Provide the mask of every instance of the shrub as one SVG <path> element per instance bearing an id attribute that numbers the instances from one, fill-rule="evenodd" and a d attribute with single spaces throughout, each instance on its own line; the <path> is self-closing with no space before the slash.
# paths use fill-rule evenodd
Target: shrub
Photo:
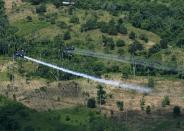
<path id="1" fill-rule="evenodd" d="M 89 98 L 91 99 L 88 99 L 87 103 L 87 107 L 90 108 L 96 108 L 96 102 L 94 98 Z"/>
<path id="2" fill-rule="evenodd" d="M 41 14 L 41 13 L 45 13 L 46 11 L 46 7 L 43 3 L 42 5 L 36 7 L 36 13 Z"/>
<path id="3" fill-rule="evenodd" d="M 179 106 L 175 106 L 173 109 L 173 115 L 175 116 L 179 116 L 181 113 L 180 107 Z"/>
<path id="4" fill-rule="evenodd" d="M 32 17 L 31 16 L 27 16 L 26 19 L 28 22 L 32 22 Z"/>
<path id="5" fill-rule="evenodd" d="M 165 96 L 162 102 L 162 106 L 165 107 L 166 105 L 170 105 L 170 101 L 169 96 Z"/>
<path id="6" fill-rule="evenodd" d="M 148 42 L 148 38 L 147 35 L 143 34 L 142 33 L 139 37 L 139 38 L 147 43 Z"/>
<path id="7" fill-rule="evenodd" d="M 122 24 L 120 26 L 119 24 L 118 31 L 119 33 L 123 34 L 127 34 L 128 32 L 127 28 Z"/>
<path id="8" fill-rule="evenodd" d="M 144 110 L 145 102 L 144 95 L 140 101 L 140 105 L 142 112 Z"/>
<path id="9" fill-rule="evenodd" d="M 72 18 L 71 16 L 70 23 L 80 24 L 79 23 L 79 18 L 77 16 L 73 16 Z"/>
<path id="10" fill-rule="evenodd" d="M 119 110 L 122 111 L 123 111 L 124 106 L 124 102 L 122 101 L 117 101 L 116 104 Z"/>
<path id="11" fill-rule="evenodd" d="M 149 114 L 151 113 L 151 108 L 152 107 L 148 106 L 146 108 L 146 113 Z"/>
<path id="12" fill-rule="evenodd" d="M 133 40 L 137 39 L 136 38 L 136 36 L 135 32 L 131 32 L 129 35 L 129 38 Z"/>
<path id="13" fill-rule="evenodd" d="M 118 40 L 116 43 L 117 47 L 121 47 L 125 46 L 125 41 L 123 40 Z"/>

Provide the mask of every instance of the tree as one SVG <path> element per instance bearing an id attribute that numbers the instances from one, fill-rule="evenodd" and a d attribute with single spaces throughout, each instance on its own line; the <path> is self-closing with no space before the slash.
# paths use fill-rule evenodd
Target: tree
<path id="1" fill-rule="evenodd" d="M 91 99 L 88 99 L 87 103 L 87 107 L 90 108 L 95 108 L 96 106 L 96 102 L 94 98 L 89 98 Z"/>
<path id="2" fill-rule="evenodd" d="M 119 110 L 122 111 L 123 111 L 124 106 L 124 102 L 122 101 L 117 101 L 116 104 Z"/>
<path id="3" fill-rule="evenodd" d="M 139 42 L 138 41 L 134 41 L 129 47 L 129 50 L 128 50 L 130 54 L 135 55 L 136 55 L 137 51 L 140 51 L 144 49 L 143 45 Z"/>
<path id="4" fill-rule="evenodd" d="M 152 107 L 148 106 L 146 108 L 146 113 L 149 114 L 151 113 L 151 108 Z"/>
<path id="5" fill-rule="evenodd" d="M 169 96 L 165 96 L 163 100 L 162 101 L 162 106 L 165 107 L 166 105 L 170 105 L 170 101 Z"/>
<path id="6" fill-rule="evenodd" d="M 175 106 L 173 109 L 173 115 L 175 116 L 179 116 L 181 113 L 180 107 L 179 106 Z"/>
<path id="7" fill-rule="evenodd" d="M 111 50 L 113 50 L 115 46 L 113 39 L 114 38 L 108 37 L 107 37 L 103 35 L 102 37 L 102 41 L 104 45 L 104 46 L 109 47 L 110 47 Z"/>
<path id="8" fill-rule="evenodd" d="M 123 40 L 118 40 L 116 43 L 117 48 L 118 47 L 122 47 L 125 46 L 125 41 Z"/>
<path id="9" fill-rule="evenodd" d="M 37 5 L 41 3 L 43 0 L 31 0 L 31 2 L 33 5 Z"/>
<path id="10" fill-rule="evenodd" d="M 131 32 L 129 35 L 129 38 L 133 40 L 137 39 L 136 38 L 136 36 L 135 32 Z"/>
<path id="11" fill-rule="evenodd" d="M 163 50 L 164 49 L 168 48 L 168 41 L 165 39 L 161 39 L 160 42 L 160 46 Z"/>
<path id="12" fill-rule="evenodd" d="M 97 100 L 98 104 L 101 104 L 102 105 L 106 103 L 106 91 L 103 90 L 104 87 L 102 85 L 98 85 L 97 88 L 98 89 L 97 92 Z"/>
<path id="13" fill-rule="evenodd" d="M 118 31 L 116 24 L 114 20 L 112 20 L 109 22 L 108 33 L 110 35 L 117 35 Z"/>
<path id="14" fill-rule="evenodd" d="M 179 39 L 176 44 L 177 47 L 182 48 L 184 47 L 184 39 Z"/>
<path id="15" fill-rule="evenodd" d="M 144 96 L 143 96 L 140 101 L 140 105 L 142 112 L 144 109 L 145 103 L 145 99 Z"/>

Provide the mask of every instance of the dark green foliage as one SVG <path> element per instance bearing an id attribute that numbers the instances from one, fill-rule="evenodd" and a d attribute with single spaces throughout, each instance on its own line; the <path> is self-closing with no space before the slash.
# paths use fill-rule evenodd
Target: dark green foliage
<path id="1" fill-rule="evenodd" d="M 84 31 L 92 30 L 97 28 L 97 18 L 95 17 L 91 17 L 93 18 L 88 19 L 85 24 L 81 25 L 81 29 L 82 33 Z"/>
<path id="2" fill-rule="evenodd" d="M 124 107 L 124 102 L 122 101 L 117 101 L 116 104 L 119 110 L 122 111 L 123 111 Z"/>
<path id="3" fill-rule="evenodd" d="M 57 25 L 58 26 L 63 29 L 65 29 L 69 26 L 65 23 L 66 22 L 60 21 L 56 23 Z"/>
<path id="4" fill-rule="evenodd" d="M 163 100 L 162 101 L 162 106 L 164 107 L 168 105 L 170 105 L 170 101 L 169 96 L 165 96 Z"/>
<path id="5" fill-rule="evenodd" d="M 179 39 L 176 44 L 177 47 L 182 48 L 184 47 L 184 39 Z"/>
<path id="6" fill-rule="evenodd" d="M 148 38 L 145 34 L 141 34 L 139 37 L 139 38 L 147 43 L 148 42 Z"/>
<path id="7" fill-rule="evenodd" d="M 36 13 L 41 14 L 46 12 L 46 8 L 45 4 L 42 4 L 36 7 Z"/>
<path id="8" fill-rule="evenodd" d="M 63 40 L 67 40 L 71 39 L 71 36 L 69 31 L 65 32 L 63 36 Z"/>
<path id="9" fill-rule="evenodd" d="M 87 103 L 87 107 L 90 108 L 95 108 L 96 106 L 96 102 L 94 98 L 89 98 L 91 99 L 88 99 Z"/>
<path id="10" fill-rule="evenodd" d="M 102 37 L 103 46 L 104 45 L 106 47 L 110 47 L 111 50 L 113 50 L 115 46 L 115 44 L 113 38 L 105 36 L 104 34 Z"/>
<path id="11" fill-rule="evenodd" d="M 129 37 L 130 39 L 135 40 L 136 39 L 136 35 L 135 32 L 130 32 Z"/>
<path id="12" fill-rule="evenodd" d="M 118 27 L 118 32 L 122 34 L 127 34 L 128 32 L 127 28 L 122 24 L 121 23 Z"/>
<path id="13" fill-rule="evenodd" d="M 27 16 L 26 18 L 28 22 L 32 22 L 32 17 L 31 16 Z"/>
<path id="14" fill-rule="evenodd" d="M 104 88 L 102 85 L 98 85 L 97 90 L 98 88 L 97 93 L 97 100 L 98 104 L 101 104 L 102 105 L 106 103 L 106 91 L 102 88 Z"/>
<path id="15" fill-rule="evenodd" d="M 72 16 L 70 20 L 71 23 L 77 24 L 81 23 L 79 21 L 79 18 L 76 16 Z"/>
<path id="16" fill-rule="evenodd" d="M 168 48 L 168 41 L 166 39 L 162 39 L 161 41 L 160 39 L 160 46 L 163 50 L 164 49 Z"/>
<path id="17" fill-rule="evenodd" d="M 125 41 L 123 40 L 118 40 L 116 43 L 117 48 L 118 47 L 122 47 L 125 46 Z"/>
<path id="18" fill-rule="evenodd" d="M 30 0 L 33 5 L 37 5 L 41 3 L 42 2 L 44 1 L 42 0 Z"/>
<path id="19" fill-rule="evenodd" d="M 129 47 L 129 50 L 128 50 L 130 54 L 135 55 L 136 55 L 138 51 L 142 51 L 144 49 L 143 45 L 139 42 L 138 41 L 134 41 Z"/>
<path id="20" fill-rule="evenodd" d="M 146 108 L 146 113 L 149 114 L 151 113 L 151 108 L 152 107 L 148 106 Z"/>
<path id="21" fill-rule="evenodd" d="M 160 44 L 155 44 L 157 45 L 152 45 L 154 46 L 150 48 L 148 53 L 149 55 L 150 56 L 155 53 L 159 52 L 161 49 Z"/>
<path id="22" fill-rule="evenodd" d="M 173 115 L 175 116 L 179 116 L 181 114 L 181 110 L 179 106 L 175 106 L 173 109 Z"/>

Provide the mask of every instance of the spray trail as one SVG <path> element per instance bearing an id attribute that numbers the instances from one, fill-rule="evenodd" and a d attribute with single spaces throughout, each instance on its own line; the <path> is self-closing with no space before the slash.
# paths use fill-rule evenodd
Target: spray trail
<path id="1" fill-rule="evenodd" d="M 121 56 L 121 57 L 114 55 L 110 54 L 106 54 L 97 52 L 93 52 L 88 50 L 74 49 L 76 50 L 72 51 L 69 52 L 75 54 L 80 55 L 92 57 L 103 59 L 112 60 L 124 63 L 130 64 L 141 65 L 143 66 L 152 68 L 161 70 L 170 71 L 178 72 L 183 70 L 183 68 L 179 69 L 181 68 L 172 67 L 171 65 L 169 68 L 168 64 L 158 61 L 150 60 L 147 59 L 147 60 L 143 58 L 142 59 L 138 58 L 140 59 L 134 57 L 134 58 L 129 57 L 125 56 Z"/>
<path id="2" fill-rule="evenodd" d="M 59 67 L 55 65 L 51 64 L 38 60 L 25 56 L 24 57 L 24 58 L 30 61 L 35 62 L 39 64 L 47 66 L 61 71 L 67 73 L 77 76 L 78 76 L 88 79 L 101 83 L 114 86 L 117 87 L 125 89 L 129 89 L 134 90 L 141 93 L 147 93 L 151 92 L 151 89 L 139 86 L 138 86 L 131 84 L 123 83 L 116 81 L 111 80 L 107 80 L 99 78 L 94 77 L 89 75 L 77 72 L 70 70 L 60 67 Z"/>

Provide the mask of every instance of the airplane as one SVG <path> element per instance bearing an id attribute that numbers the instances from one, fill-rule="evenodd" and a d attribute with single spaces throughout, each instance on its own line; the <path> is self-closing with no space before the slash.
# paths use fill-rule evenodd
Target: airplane
<path id="1" fill-rule="evenodd" d="M 14 57 L 20 57 L 24 58 L 25 54 L 24 50 L 19 50 L 21 51 L 17 51 L 14 53 Z"/>

